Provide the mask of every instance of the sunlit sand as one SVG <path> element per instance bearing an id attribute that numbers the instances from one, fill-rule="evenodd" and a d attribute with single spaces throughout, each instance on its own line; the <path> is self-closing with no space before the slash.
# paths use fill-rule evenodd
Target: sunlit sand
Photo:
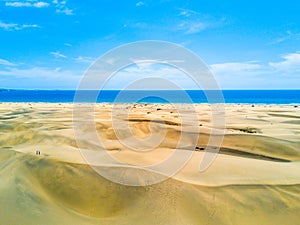
<path id="1" fill-rule="evenodd" d="M 210 109 L 209 105 L 195 105 L 200 121 L 192 121 L 199 126 L 200 131 L 196 149 L 187 165 L 174 176 L 160 183 L 148 186 L 134 187 L 114 183 L 97 174 L 88 164 L 78 149 L 72 124 L 72 104 L 20 103 L 1 103 L 0 111 L 0 224 L 295 224 L 299 223 L 300 199 L 299 193 L 300 189 L 300 108 L 289 105 L 226 105 L 226 125 L 224 139 L 217 158 L 205 172 L 199 172 L 199 166 L 205 152 L 212 126 Z M 87 136 L 82 138 L 86 146 L 101 151 L 106 151 L 117 160 L 134 165 L 151 165 L 164 160 L 172 154 L 180 136 L 187 148 L 178 149 L 183 152 L 191 151 L 188 147 L 190 143 L 189 134 L 194 131 L 185 130 L 181 132 L 181 117 L 169 105 L 147 104 L 131 106 L 131 113 L 127 119 L 133 135 L 139 138 L 146 138 L 150 133 L 149 123 L 155 119 L 164 120 L 165 124 L 157 122 L 152 125 L 159 130 L 160 126 L 165 126 L 166 132 L 164 140 L 153 151 L 136 152 L 121 144 L 112 126 L 111 113 L 113 104 L 97 104 L 95 111 L 95 127 L 99 137 L 105 145 L 105 149 L 101 149 L 87 138 L 90 131 L 86 130 Z M 192 109 L 189 105 L 183 105 L 187 111 Z M 128 134 L 121 134 L 125 139 Z M 36 151 L 42 153 L 37 156 Z"/>

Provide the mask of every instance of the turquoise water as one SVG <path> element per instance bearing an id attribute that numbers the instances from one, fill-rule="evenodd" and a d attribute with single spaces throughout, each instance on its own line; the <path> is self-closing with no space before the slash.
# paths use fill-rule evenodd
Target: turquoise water
<path id="1" fill-rule="evenodd" d="M 109 90 L 101 91 L 97 99 L 97 102 L 102 103 L 110 103 L 114 102 L 127 103 L 139 102 L 142 103 L 208 103 L 205 93 L 202 91 L 195 90 L 181 91 L 124 91 L 124 92 Z M 260 104 L 300 104 L 300 90 L 223 90 L 224 102 L 227 103 L 237 103 Z M 73 90 L 14 90 L 0 89 L 0 102 L 38 102 L 61 103 L 68 103 L 73 102 L 75 91 Z M 94 102 L 94 96 L 97 96 L 97 92 L 93 91 L 82 91 L 79 100 L 81 102 Z M 222 99 L 211 97 L 209 103 L 217 103 L 222 102 Z M 214 94 L 214 91 L 208 91 L 208 95 Z M 121 93 L 120 98 L 115 98 Z"/>

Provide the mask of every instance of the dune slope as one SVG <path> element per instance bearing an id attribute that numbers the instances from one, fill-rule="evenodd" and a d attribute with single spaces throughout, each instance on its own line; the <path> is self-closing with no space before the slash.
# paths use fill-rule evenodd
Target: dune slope
<path id="1" fill-rule="evenodd" d="M 226 106 L 227 120 L 225 135 L 219 154 L 213 164 L 204 172 L 199 172 L 199 164 L 203 158 L 211 129 L 211 119 L 209 106 L 205 105 L 196 106 L 200 121 L 192 121 L 199 124 L 200 134 L 196 150 L 187 165 L 173 177 L 160 183 L 148 186 L 136 187 L 122 185 L 110 181 L 96 173 L 87 163 L 78 150 L 72 126 L 72 105 L 64 104 L 18 104 L 6 103 L 0 105 L 0 224 L 166 224 L 297 224 L 300 218 L 300 146 L 299 109 L 291 106 L 264 106 L 230 105 Z M 96 109 L 96 127 L 99 137 L 104 142 L 106 149 L 99 148 L 98 144 L 88 140 L 90 130 L 86 130 L 87 135 L 81 139 L 84 146 L 100 151 L 109 151 L 112 156 L 121 161 L 137 165 L 150 165 L 169 157 L 177 146 L 178 139 L 182 138 L 183 145 L 177 150 L 188 153 L 192 144 L 191 134 L 197 131 L 186 129 L 181 131 L 181 120 L 169 105 L 135 105 L 129 118 L 123 118 L 120 111 L 120 118 L 128 121 L 134 135 L 140 138 L 148 137 L 151 129 L 161 132 L 161 125 L 166 127 L 165 139 L 152 151 L 142 153 L 133 151 L 119 142 L 112 125 L 110 115 L 113 105 L 98 105 Z M 121 130 L 119 134 L 125 140 L 131 136 Z M 35 155 L 35 150 L 40 150 L 42 155 Z M 150 130 L 149 123 L 155 120 Z"/>

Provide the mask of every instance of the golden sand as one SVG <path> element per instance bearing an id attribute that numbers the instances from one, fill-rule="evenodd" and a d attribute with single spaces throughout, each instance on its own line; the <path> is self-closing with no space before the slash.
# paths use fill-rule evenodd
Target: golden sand
<path id="1" fill-rule="evenodd" d="M 57 104 L 1 103 L 0 108 L 0 224 L 157 224 L 298 224 L 300 219 L 300 108 L 289 105 L 284 106 L 276 105 L 226 105 L 226 125 L 225 136 L 218 155 L 212 165 L 204 172 L 199 172 L 199 165 L 205 153 L 201 149 L 206 147 L 212 127 L 210 105 L 195 105 L 200 121 L 192 121 L 199 124 L 200 132 L 197 148 L 188 164 L 173 177 L 163 182 L 149 186 L 134 187 L 117 184 L 102 177 L 89 167 L 78 149 L 74 135 L 72 119 L 72 104 Z M 168 105 L 132 105 L 128 123 L 134 136 L 141 138 L 147 137 L 150 131 L 149 124 L 155 118 L 166 122 L 166 134 L 164 139 L 155 150 L 143 153 L 131 151 L 119 141 L 112 126 L 111 113 L 113 104 L 98 104 L 96 108 L 95 125 L 99 137 L 112 156 L 121 161 L 136 165 L 151 165 L 170 157 L 180 137 L 188 147 L 190 131 L 181 132 L 180 116 Z M 81 137 L 87 147 L 98 149 L 97 143 L 91 142 L 85 137 Z M 188 105 L 183 105 L 187 112 L 192 109 Z M 125 138 L 129 135 L 125 132 L 118 134 Z M 35 155 L 36 150 L 40 150 L 42 155 Z M 162 125 L 156 122 L 157 129 Z M 182 152 L 191 150 L 181 148 Z"/>

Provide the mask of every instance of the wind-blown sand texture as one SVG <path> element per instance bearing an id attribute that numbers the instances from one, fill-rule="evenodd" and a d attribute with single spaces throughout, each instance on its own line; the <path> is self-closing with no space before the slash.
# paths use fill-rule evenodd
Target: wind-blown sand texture
<path id="1" fill-rule="evenodd" d="M 211 127 L 210 105 L 195 105 L 200 119 L 194 122 L 199 124 L 200 132 L 197 148 L 188 164 L 174 177 L 155 185 L 140 187 L 133 187 L 117 184 L 103 178 L 87 165 L 77 148 L 72 125 L 72 104 L 14 103 L 1 103 L 0 108 L 0 224 L 50 224 L 129 224 L 263 224 L 300 224 L 300 107 L 273 105 L 226 105 L 226 133 L 218 156 L 210 168 L 204 172 L 199 172 L 199 164 L 204 154 Z M 156 150 L 143 154 L 139 154 L 128 149 L 120 144 L 112 128 L 110 115 L 112 104 L 99 104 L 96 108 L 96 127 L 99 136 L 114 157 L 133 164 L 151 164 L 161 161 L 172 153 L 180 136 L 180 118 L 170 105 L 127 105 L 132 108 L 128 121 L 134 135 L 141 137 L 149 136 L 149 121 L 159 118 L 166 121 L 167 132 L 164 140 Z M 97 144 L 85 139 L 86 146 L 97 149 Z M 188 144 L 189 131 L 182 134 Z M 40 150 L 42 155 L 36 155 L 35 150 Z M 191 106 L 183 105 L 188 111 Z M 157 123 L 158 130 L 161 124 Z"/>

